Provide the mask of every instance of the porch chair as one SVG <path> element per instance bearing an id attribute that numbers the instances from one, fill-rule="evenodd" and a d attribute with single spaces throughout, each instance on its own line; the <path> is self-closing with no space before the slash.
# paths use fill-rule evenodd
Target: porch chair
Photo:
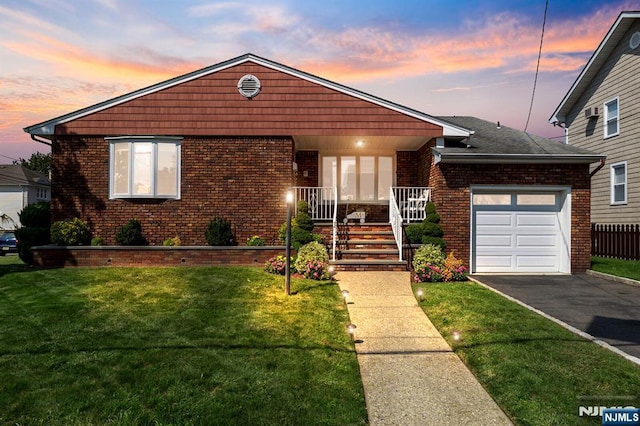
<path id="1" fill-rule="evenodd" d="M 403 203 L 403 207 L 401 209 L 404 219 L 409 222 L 417 220 L 424 220 L 424 215 L 423 213 L 429 200 L 430 190 L 425 188 L 418 197 L 412 197 L 408 198 L 406 202 Z"/>

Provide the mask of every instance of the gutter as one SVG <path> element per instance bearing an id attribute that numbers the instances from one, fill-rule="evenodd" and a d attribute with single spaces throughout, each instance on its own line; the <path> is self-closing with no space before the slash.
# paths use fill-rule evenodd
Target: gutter
<path id="1" fill-rule="evenodd" d="M 592 177 L 605 166 L 606 158 L 602 158 L 600 161 L 600 164 L 589 174 L 590 178 Z"/>
<path id="2" fill-rule="evenodd" d="M 38 139 L 37 139 L 35 134 L 30 134 L 32 140 L 36 142 L 44 144 L 50 147 L 52 146 L 52 143 L 44 140 Z"/>
<path id="3" fill-rule="evenodd" d="M 565 164 L 569 163 L 578 164 L 588 164 L 605 161 L 603 156 L 583 155 L 559 155 L 547 154 L 537 155 L 515 154 L 503 154 L 453 153 L 449 153 L 445 154 L 434 150 L 434 155 L 440 160 L 437 162 L 448 163 L 531 163 L 554 164 Z"/>

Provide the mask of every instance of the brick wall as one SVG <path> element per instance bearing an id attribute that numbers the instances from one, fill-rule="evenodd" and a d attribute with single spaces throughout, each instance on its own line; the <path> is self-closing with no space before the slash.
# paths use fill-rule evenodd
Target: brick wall
<path id="1" fill-rule="evenodd" d="M 284 195 L 292 183 L 293 140 L 289 137 L 245 137 L 185 138 L 182 143 L 181 200 L 118 199 L 109 201 L 108 187 L 109 171 L 109 144 L 101 137 L 86 138 L 72 136 L 57 138 L 53 144 L 52 199 L 52 221 L 79 217 L 88 222 L 94 236 L 104 237 L 106 244 L 115 244 L 115 235 L 118 229 L 131 218 L 140 219 L 144 233 L 151 245 L 161 245 L 166 238 L 179 236 L 183 245 L 206 245 L 204 232 L 210 220 L 221 216 L 231 221 L 238 241 L 241 245 L 252 235 L 259 233 L 266 237 L 269 244 L 277 241 L 277 229 L 286 218 Z"/>
<path id="2" fill-rule="evenodd" d="M 296 177 L 296 186 L 311 187 L 316 187 L 320 186 L 319 181 L 319 157 L 317 151 L 298 151 L 296 154 L 296 162 L 298 166 L 298 173 Z M 306 171 L 307 176 L 304 175 Z"/>
<path id="3" fill-rule="evenodd" d="M 584 273 L 590 266 L 590 182 L 588 165 L 552 165 L 506 164 L 485 165 L 469 164 L 440 164 L 431 167 L 430 178 L 430 186 L 437 188 L 432 196 L 441 217 L 441 222 L 447 243 L 447 250 L 454 250 L 457 257 L 461 258 L 468 264 L 470 253 L 470 194 L 469 185 L 559 185 L 571 187 L 571 268 L 573 273 Z"/>
<path id="4" fill-rule="evenodd" d="M 239 266 L 256 266 L 263 267 L 267 260 L 276 255 L 284 255 L 285 247 L 165 247 L 70 247 L 45 246 L 34 249 L 34 266 L 45 268 L 67 267 L 134 266 L 222 266 L 226 265 Z"/>

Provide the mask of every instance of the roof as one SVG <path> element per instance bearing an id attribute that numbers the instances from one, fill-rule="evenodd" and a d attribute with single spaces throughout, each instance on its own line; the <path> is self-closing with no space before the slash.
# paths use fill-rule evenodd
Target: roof
<path id="1" fill-rule="evenodd" d="M 50 182 L 48 178 L 38 173 L 20 165 L 0 165 L 0 186 L 9 186 L 32 185 L 43 185 L 50 186 Z"/>
<path id="2" fill-rule="evenodd" d="M 269 60 L 249 53 L 239 57 L 164 81 L 156 84 L 58 117 L 24 128 L 24 131 L 33 135 L 52 139 L 57 126 L 147 95 L 190 81 L 197 79 L 222 70 L 248 62 L 252 62 L 299 78 L 374 104 L 406 115 L 443 128 L 443 136 L 468 136 L 468 130 L 450 123 L 443 122 L 435 117 L 343 85 L 325 79 Z"/>
<path id="3" fill-rule="evenodd" d="M 640 11 L 622 11 L 618 17 L 577 78 L 550 118 L 549 123 L 565 123 L 567 115 L 570 111 L 614 50 L 636 19 L 640 18 Z"/>
<path id="4" fill-rule="evenodd" d="M 470 129 L 474 133 L 468 139 L 460 140 L 445 140 L 445 148 L 437 147 L 433 148 L 436 161 L 442 162 L 459 163 L 464 162 L 483 163 L 591 163 L 603 160 L 605 156 L 580 148 L 545 138 L 504 126 L 500 126 L 496 123 L 473 117 L 462 117 L 452 116 L 439 118 L 456 125 Z"/>

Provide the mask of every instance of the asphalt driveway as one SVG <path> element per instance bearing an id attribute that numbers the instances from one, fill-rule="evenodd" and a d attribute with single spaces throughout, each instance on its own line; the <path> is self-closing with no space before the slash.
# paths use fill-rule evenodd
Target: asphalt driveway
<path id="1" fill-rule="evenodd" d="M 589 275 L 539 275 L 535 276 L 523 275 L 477 275 L 475 279 L 493 288 L 595 337 L 635 357 L 640 358 L 640 287 L 628 285 Z"/>

